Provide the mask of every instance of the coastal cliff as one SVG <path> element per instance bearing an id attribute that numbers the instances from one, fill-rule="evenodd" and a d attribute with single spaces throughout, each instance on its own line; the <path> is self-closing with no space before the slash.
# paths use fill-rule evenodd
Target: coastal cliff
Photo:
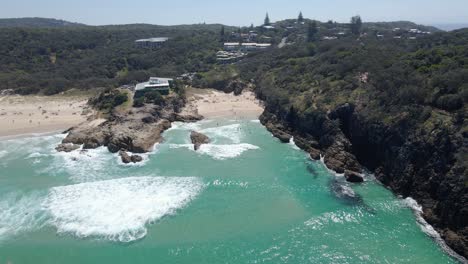
<path id="1" fill-rule="evenodd" d="M 267 107 L 260 120 L 274 135 L 284 142 L 288 141 L 293 135 L 295 143 L 310 154 L 311 158 L 318 159 L 323 155 L 325 164 L 331 169 L 339 173 L 349 171 L 360 171 L 360 164 L 374 172 L 376 178 L 399 195 L 415 198 L 423 208 L 423 217 L 438 231 L 449 246 L 458 253 L 468 257 L 468 228 L 466 219 L 468 219 L 468 197 L 466 160 L 467 146 L 466 135 L 460 132 L 460 128 L 452 118 L 445 123 L 431 123 L 431 117 L 421 128 L 412 123 L 409 115 L 403 114 L 390 124 L 371 120 L 364 115 L 362 107 L 347 103 L 339 106 L 328 113 L 317 111 L 304 116 L 298 116 L 297 120 L 291 121 L 278 109 Z"/>

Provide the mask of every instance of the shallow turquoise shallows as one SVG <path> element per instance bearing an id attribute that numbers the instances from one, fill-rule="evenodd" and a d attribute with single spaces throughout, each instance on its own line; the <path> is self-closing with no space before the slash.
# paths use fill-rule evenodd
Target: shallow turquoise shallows
<path id="1" fill-rule="evenodd" d="M 102 148 L 85 152 L 57 153 L 54 148 L 64 135 L 55 135 L 5 141 L 0 141 L 0 263 L 198 263 L 451 263 L 455 262 L 425 233 L 408 205 L 410 201 L 399 199 L 369 176 L 363 184 L 352 185 L 345 182 L 342 176 L 331 173 L 319 162 L 312 161 L 293 144 L 281 144 L 255 120 L 211 120 L 190 124 L 175 123 L 164 135 L 165 141 L 155 147 L 153 152 L 144 156 L 144 163 L 136 165 L 123 165 L 115 155 Z M 195 153 L 189 139 L 190 130 L 197 130 L 209 136 L 213 141 Z"/>

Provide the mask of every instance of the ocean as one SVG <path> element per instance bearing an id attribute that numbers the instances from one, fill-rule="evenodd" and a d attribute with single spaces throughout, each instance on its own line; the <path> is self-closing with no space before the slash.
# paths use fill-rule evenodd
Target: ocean
<path id="1" fill-rule="evenodd" d="M 144 160 L 141 164 L 124 165 L 116 154 L 109 153 L 105 147 L 87 151 L 76 150 L 70 153 L 57 153 L 54 148 L 64 136 L 60 134 L 0 141 L 0 263 L 281 263 L 457 263 L 445 251 L 437 234 L 418 214 L 418 205 L 412 200 L 398 198 L 367 173 L 363 184 L 348 184 L 342 176 L 329 171 L 320 161 L 313 161 L 292 143 L 283 145 L 256 120 L 203 120 L 196 123 L 174 123 L 172 128 L 164 133 L 164 141 L 156 145 L 153 152 L 143 155 Z M 189 138 L 191 129 L 209 135 L 213 141 L 195 152 Z"/>

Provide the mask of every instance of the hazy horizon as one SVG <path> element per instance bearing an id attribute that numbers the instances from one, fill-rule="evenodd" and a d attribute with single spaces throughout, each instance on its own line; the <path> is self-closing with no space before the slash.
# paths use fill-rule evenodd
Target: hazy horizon
<path id="1" fill-rule="evenodd" d="M 348 22 L 350 17 L 357 14 L 361 15 L 364 21 L 376 22 L 397 21 L 410 21 L 420 24 L 431 25 L 468 24 L 468 1 L 464 0 L 430 1 L 414 0 L 410 3 L 402 0 L 384 0 L 380 1 L 362 0 L 349 1 L 341 0 L 330 0 L 326 2 L 299 0 L 292 0 L 285 5 L 263 1 L 249 2 L 242 0 L 221 3 L 213 0 L 208 0 L 201 2 L 193 2 L 185 0 L 177 0 L 166 2 L 143 0 L 138 0 L 131 2 L 120 2 L 116 3 L 110 0 L 104 0 L 96 3 L 91 0 L 83 0 L 79 2 L 67 2 L 56 0 L 45 0 L 40 2 L 31 0 L 18 0 L 4 3 L 0 12 L 0 18 L 40 17 L 60 19 L 68 21 L 92 25 L 127 24 L 144 23 L 162 25 L 172 25 L 206 23 L 218 23 L 235 26 L 258 25 L 262 24 L 265 15 L 268 11 L 271 22 L 296 17 L 301 10 L 304 17 L 324 21 L 332 20 L 340 22 Z"/>

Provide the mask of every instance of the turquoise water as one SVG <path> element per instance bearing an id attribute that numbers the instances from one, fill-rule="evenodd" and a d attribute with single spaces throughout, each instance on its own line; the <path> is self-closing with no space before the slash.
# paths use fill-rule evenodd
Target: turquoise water
<path id="1" fill-rule="evenodd" d="M 56 135 L 6 141 L 0 141 L 0 263 L 445 263 L 455 262 L 422 230 L 406 200 L 398 199 L 369 176 L 364 184 L 354 185 L 347 184 L 342 177 L 332 174 L 319 162 L 312 161 L 293 144 L 282 144 L 254 120 L 233 121 L 219 120 L 187 124 L 177 123 L 164 134 L 166 140 L 155 147 L 153 152 L 145 156 L 145 163 L 138 165 L 123 165 L 115 154 L 110 154 L 103 148 L 86 152 L 56 153 L 53 148 L 64 136 Z M 212 144 L 202 146 L 199 152 L 192 151 L 188 136 L 191 129 L 203 132 L 212 138 Z"/>

